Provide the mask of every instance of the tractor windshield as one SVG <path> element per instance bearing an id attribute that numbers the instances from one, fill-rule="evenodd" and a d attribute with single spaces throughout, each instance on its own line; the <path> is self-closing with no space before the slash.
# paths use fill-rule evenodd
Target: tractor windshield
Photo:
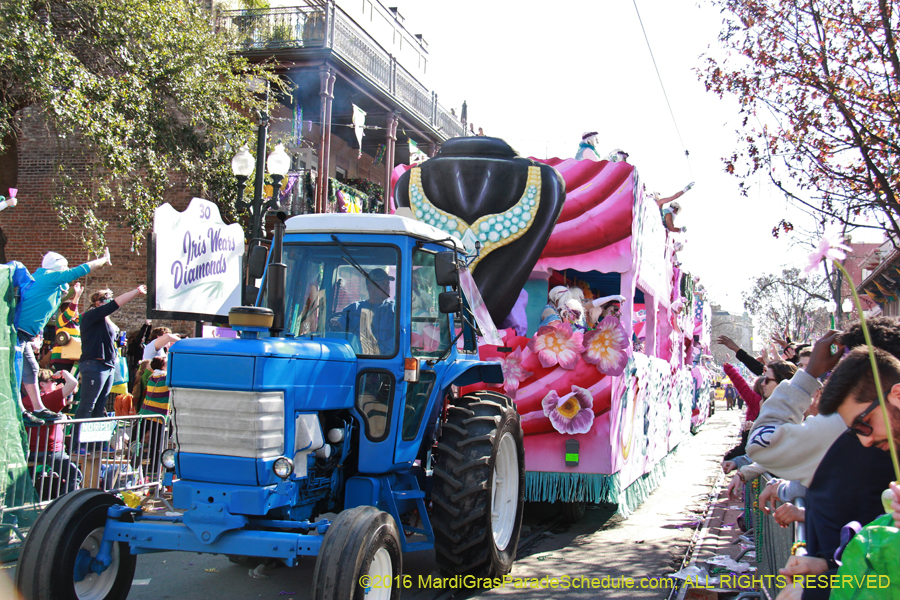
<path id="1" fill-rule="evenodd" d="M 391 246 L 346 244 L 337 242 L 333 244 L 286 244 L 284 248 L 284 261 L 287 266 L 285 332 L 295 335 L 348 340 L 357 355 L 388 357 L 395 355 L 398 347 L 398 337 L 396 297 L 399 255 L 396 248 Z"/>

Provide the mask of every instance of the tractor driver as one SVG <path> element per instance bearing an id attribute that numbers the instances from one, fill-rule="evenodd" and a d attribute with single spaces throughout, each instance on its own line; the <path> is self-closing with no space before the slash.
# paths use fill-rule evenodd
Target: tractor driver
<path id="1" fill-rule="evenodd" d="M 350 304 L 329 322 L 333 330 L 350 332 L 359 336 L 362 354 L 371 355 L 390 355 L 394 353 L 396 333 L 395 318 L 395 302 L 390 293 L 390 282 L 395 279 L 382 268 L 374 268 L 367 272 L 366 283 L 368 299 Z"/>

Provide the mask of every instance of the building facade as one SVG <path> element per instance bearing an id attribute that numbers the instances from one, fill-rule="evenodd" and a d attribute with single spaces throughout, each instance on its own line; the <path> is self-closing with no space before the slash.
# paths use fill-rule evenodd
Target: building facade
<path id="1" fill-rule="evenodd" d="M 715 342 L 719 336 L 726 336 L 730 338 L 740 347 L 752 355 L 753 351 L 753 325 L 751 317 L 746 311 L 739 315 L 722 310 L 719 305 L 711 305 L 712 313 L 711 338 L 714 342 L 711 350 L 715 362 L 720 366 L 727 362 L 734 362 L 734 355 L 727 348 Z"/>
<path id="2" fill-rule="evenodd" d="M 233 49 L 252 61 L 274 60 L 281 75 L 295 87 L 291 95 L 282 100 L 270 130 L 270 137 L 280 139 L 296 157 L 295 172 L 309 179 L 314 198 L 290 203 L 301 211 L 329 212 L 337 210 L 329 181 L 367 180 L 388 191 L 394 166 L 410 162 L 416 152 L 432 157 L 446 139 L 467 134 L 461 107 L 459 117 L 440 103 L 436 92 L 425 85 L 430 58 L 425 37 L 408 30 L 400 10 L 384 6 L 379 0 L 301 0 L 277 3 L 268 8 L 221 10 L 215 15 L 217 29 L 228 35 Z M 378 204 L 379 210 L 387 210 L 384 202 Z M 364 132 L 361 142 L 356 132 Z"/>
<path id="3" fill-rule="evenodd" d="M 276 71 L 293 85 L 292 94 L 278 97 L 277 109 L 270 116 L 269 145 L 281 140 L 292 157 L 292 168 L 280 195 L 283 207 L 290 213 L 363 210 L 384 212 L 394 166 L 409 162 L 413 145 L 425 156 L 432 156 L 446 139 L 466 134 L 465 121 L 439 103 L 437 93 L 425 85 L 430 57 L 424 36 L 410 32 L 401 13 L 375 0 L 300 0 L 290 3 L 275 3 L 268 9 L 246 10 L 208 6 L 214 26 L 228 36 L 231 49 L 253 61 L 276 60 Z M 95 257 L 86 253 L 78 231 L 60 229 L 59 210 L 48 202 L 54 195 L 54 174 L 64 160 L 69 167 L 91 158 L 78 148 L 78 140 L 59 136 L 44 119 L 40 107 L 32 106 L 17 113 L 16 169 L 0 170 L 0 187 L 17 187 L 19 205 L 0 213 L 0 260 L 22 262 L 32 272 L 41 266 L 41 257 L 50 250 L 63 254 L 73 266 Z M 129 230 L 114 225 L 119 206 L 102 206 L 96 216 L 111 223 L 105 234 L 112 256 L 112 264 L 85 278 L 86 298 L 95 290 L 109 286 L 116 295 L 147 282 L 147 246 L 135 248 Z M 113 318 L 123 329 L 134 330 L 146 319 L 146 304 L 137 300 L 118 311 Z M 182 211 L 198 193 L 175 178 L 163 199 Z M 334 200 L 337 189 L 359 192 L 370 200 L 360 205 L 341 205 Z M 193 333 L 193 323 L 167 322 L 178 331 Z M 360 145 L 354 125 L 360 125 L 364 134 Z"/>

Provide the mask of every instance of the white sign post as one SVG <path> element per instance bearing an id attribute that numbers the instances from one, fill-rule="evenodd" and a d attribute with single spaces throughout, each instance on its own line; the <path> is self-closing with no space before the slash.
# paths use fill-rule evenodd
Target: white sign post
<path id="1" fill-rule="evenodd" d="M 240 224 L 225 225 L 216 205 L 204 199 L 194 198 L 184 212 L 179 212 L 167 203 L 157 207 L 154 218 L 155 265 L 150 266 L 154 277 L 152 305 L 152 317 L 164 317 L 200 321 L 221 321 L 227 315 L 230 308 L 241 304 L 242 260 L 244 252 L 244 234 Z"/>

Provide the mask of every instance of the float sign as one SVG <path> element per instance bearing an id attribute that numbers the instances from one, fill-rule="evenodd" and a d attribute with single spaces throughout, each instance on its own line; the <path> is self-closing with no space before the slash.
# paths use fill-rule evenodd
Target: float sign
<path id="1" fill-rule="evenodd" d="M 155 314 L 178 314 L 178 319 L 195 315 L 197 320 L 209 320 L 214 315 L 227 317 L 230 308 L 241 304 L 241 285 L 242 257 L 244 253 L 244 234 L 240 224 L 225 225 L 216 204 L 200 198 L 194 198 L 184 212 L 179 212 L 167 203 L 157 207 L 154 217 L 155 266 L 152 270 L 155 280 L 153 285 Z"/>

